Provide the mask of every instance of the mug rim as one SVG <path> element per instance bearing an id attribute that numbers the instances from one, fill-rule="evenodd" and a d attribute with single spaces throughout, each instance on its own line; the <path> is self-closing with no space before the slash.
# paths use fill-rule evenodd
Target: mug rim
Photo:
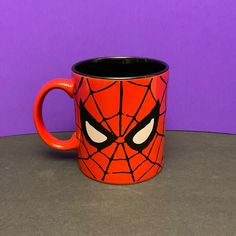
<path id="1" fill-rule="evenodd" d="M 71 67 L 73 73 L 81 75 L 87 77 L 98 79 L 106 79 L 110 80 L 114 79 L 127 80 L 131 79 L 144 78 L 156 76 L 164 73 L 168 71 L 169 69 L 169 65 L 165 62 L 161 60 L 147 57 L 126 56 L 109 56 L 107 57 L 101 57 L 91 58 L 84 60 L 78 62 L 73 65 L 72 68 Z M 110 59 L 127 59 L 140 60 L 147 61 L 155 63 L 160 64 L 165 67 L 164 68 L 164 69 L 153 73 L 149 73 L 141 75 L 129 76 L 100 76 L 92 74 L 86 73 L 81 72 L 76 69 L 76 67 L 80 66 L 87 63 L 92 63 L 99 60 L 108 60 Z"/>

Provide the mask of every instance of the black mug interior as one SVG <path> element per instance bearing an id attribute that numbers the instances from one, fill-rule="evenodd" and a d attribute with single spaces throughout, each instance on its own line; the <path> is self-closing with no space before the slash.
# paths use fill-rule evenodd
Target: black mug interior
<path id="1" fill-rule="evenodd" d="M 72 68 L 72 71 L 79 74 L 90 77 L 109 78 L 117 78 L 122 79 L 129 78 L 146 77 L 160 74 L 168 70 L 168 65 L 164 62 L 159 60 L 147 58 L 135 57 L 105 57 L 101 58 L 98 58 L 86 60 L 75 64 Z"/>

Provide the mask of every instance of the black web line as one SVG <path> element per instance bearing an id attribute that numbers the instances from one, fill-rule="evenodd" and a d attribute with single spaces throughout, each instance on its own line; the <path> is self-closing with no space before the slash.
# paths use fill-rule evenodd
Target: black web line
<path id="1" fill-rule="evenodd" d="M 140 178 L 138 178 L 137 182 L 138 181 L 144 177 L 155 165 L 154 163 Z M 159 168 L 160 168 L 160 167 L 159 166 Z"/>
<path id="2" fill-rule="evenodd" d="M 139 121 L 135 118 L 137 117 L 134 117 L 131 115 L 126 114 L 126 116 L 134 119 L 134 122 L 135 120 L 138 124 Z"/>
<path id="3" fill-rule="evenodd" d="M 147 156 L 141 152 L 138 152 L 129 157 L 128 156 L 126 152 L 126 150 L 124 146 L 124 143 L 120 144 L 117 144 L 111 156 L 112 157 L 107 156 L 105 153 L 100 150 L 95 151 L 95 152 L 90 155 L 88 151 L 87 147 L 84 141 L 85 137 L 84 138 L 82 134 L 82 139 L 81 141 L 87 153 L 88 157 L 86 158 L 81 158 L 86 167 L 94 178 L 96 178 L 92 173 L 87 165 L 86 166 L 85 160 L 91 159 L 98 167 L 102 170 L 103 174 L 102 180 L 104 181 L 107 174 L 109 174 L 109 168 L 112 161 L 119 160 L 126 160 L 130 171 L 129 172 L 123 171 L 112 172 L 112 174 L 131 174 L 134 183 L 135 181 L 134 172 L 143 164 L 147 161 L 148 161 L 153 165 L 136 181 L 138 181 L 142 178 L 156 165 L 160 168 L 162 167 L 161 164 L 157 163 L 156 162 L 159 155 L 160 149 L 164 134 L 162 134 L 157 131 L 156 130 L 156 135 Z M 120 115 L 120 123 L 119 130 L 120 135 L 121 137 L 122 115 L 122 108 L 123 86 L 123 82 L 120 82 L 120 107 L 118 113 L 110 117 L 106 118 L 103 115 L 93 94 L 94 93 L 107 89 L 107 88 L 112 86 L 117 82 L 115 82 L 111 84 L 105 88 L 98 91 L 92 91 L 91 87 L 87 78 L 87 82 L 90 90 L 90 94 L 89 95 L 86 99 L 87 100 L 90 95 L 92 96 L 96 106 L 103 120 L 101 123 L 104 121 L 107 125 L 109 128 L 111 132 L 112 130 L 108 123 L 107 124 L 107 120 L 112 118 L 118 115 Z M 130 126 L 134 121 L 138 122 L 136 118 L 137 115 L 148 93 L 148 91 L 150 91 L 154 100 L 156 101 L 153 94 L 152 95 L 151 87 L 152 79 L 149 84 L 150 85 L 142 85 L 131 82 L 133 84 L 140 86 L 146 87 L 147 89 L 137 110 L 133 117 L 128 115 L 126 116 L 131 117 L 132 117 L 132 119 L 125 131 L 124 136 Z M 97 161 L 93 159 L 93 156 L 98 153 L 100 153 L 104 155 L 108 160 L 109 161 L 107 165 L 105 171 L 103 168 Z M 155 162 L 151 161 L 148 156 L 149 156 L 153 149 L 155 143 L 158 136 L 161 136 L 161 140 L 160 144 L 158 148 L 158 154 L 157 154 Z M 146 159 L 137 165 L 133 170 L 130 164 L 130 159 L 139 154 L 141 155 Z M 122 145 L 125 155 L 125 159 L 121 158 L 117 159 L 114 159 L 114 156 L 117 150 L 119 145 Z M 166 90 L 166 87 L 165 90 L 162 96 L 161 103 L 161 105 L 164 98 Z M 165 111 L 161 114 L 162 115 L 163 115 Z M 80 126 L 78 128 L 81 130 Z"/>
<path id="4" fill-rule="evenodd" d="M 162 165 L 159 163 L 157 163 L 157 159 L 159 155 L 160 149 L 162 143 L 163 137 L 161 137 L 161 139 L 158 149 L 157 155 L 155 161 L 156 162 L 152 162 L 153 164 L 141 177 L 136 181 L 138 181 L 144 177 L 156 164 L 159 168 L 157 169 L 162 168 Z M 148 155 L 150 155 L 151 152 L 153 148 L 153 146 L 150 150 Z M 157 135 L 156 137 L 158 137 Z"/>
<path id="5" fill-rule="evenodd" d="M 153 164 L 159 165 L 157 166 L 162 167 L 160 163 L 157 163 L 157 158 L 159 155 L 160 147 L 163 137 L 161 137 L 161 139 L 158 149 L 155 161 L 154 162 L 152 161 L 148 158 L 150 162 L 151 161 Z M 153 149 L 154 145 L 154 143 L 152 147 L 149 151 L 148 156 L 150 155 Z M 156 140 L 155 141 L 156 143 Z"/>
<path id="6" fill-rule="evenodd" d="M 84 143 L 85 142 L 81 142 L 84 147 L 86 151 L 88 156 L 90 156 L 90 155 L 86 146 Z"/>
<path id="7" fill-rule="evenodd" d="M 146 159 L 139 164 L 139 165 L 134 168 L 134 172 L 145 162 L 149 160 Z"/>
<path id="8" fill-rule="evenodd" d="M 128 164 L 129 170 L 130 168 L 130 173 L 132 177 L 132 179 L 135 183 L 135 180 L 132 168 L 131 167 L 129 159 L 124 146 L 124 143 L 121 143 L 122 146 L 125 154 L 126 160 Z"/>
<path id="9" fill-rule="evenodd" d="M 107 89 L 111 87 L 118 82 L 116 81 L 106 87 L 103 88 L 98 90 L 92 90 L 91 85 L 90 87 L 89 81 L 87 78 L 86 80 L 90 90 L 90 92 L 86 99 L 85 99 L 83 103 L 85 104 L 90 96 L 91 95 L 102 91 Z"/>
<path id="10" fill-rule="evenodd" d="M 152 85 L 153 78 L 152 78 L 150 83 L 148 84 L 150 85 L 144 85 L 138 84 L 134 82 L 131 81 L 127 82 L 138 86 L 139 86 L 148 88 L 150 91 L 150 93 L 156 103 L 157 101 L 155 97 L 151 88 L 151 83 Z M 165 91 L 166 89 L 167 83 L 166 82 L 161 76 L 160 78 L 165 84 Z M 162 99 L 163 101 L 163 98 Z M 161 103 L 162 105 L 162 102 Z"/>
<path id="11" fill-rule="evenodd" d="M 149 156 L 152 150 L 157 139 L 159 135 L 157 133 L 152 144 L 151 148 L 150 148 L 147 156 Z M 152 162 L 149 158 L 147 159 L 151 162 Z"/>
<path id="12" fill-rule="evenodd" d="M 137 179 L 137 181 L 138 181 L 144 177 L 154 166 L 158 166 L 159 168 L 163 167 L 158 163 L 154 163 L 147 159 L 145 160 L 137 166 L 134 170 L 134 172 L 143 164 L 148 161 L 149 161 L 153 164 L 142 176 Z"/>
<path id="13" fill-rule="evenodd" d="M 120 172 L 113 172 L 113 174 L 124 173 L 128 173 L 132 175 L 132 178 L 135 183 L 135 180 L 133 172 L 138 169 L 138 167 L 142 165 L 144 162 L 148 161 L 153 164 L 152 168 L 154 165 L 158 165 L 160 167 L 162 166 L 158 163 L 151 161 L 148 157 L 153 149 L 155 143 L 158 136 L 164 136 L 164 134 L 162 134 L 157 131 L 156 132 L 156 136 L 149 151 L 148 156 L 147 156 L 144 154 L 139 152 L 133 155 L 129 158 L 123 144 L 122 146 L 124 150 L 125 156 L 126 154 L 126 159 L 124 159 L 127 161 L 130 171 L 131 172 L 118 171 Z M 139 153 L 146 158 L 145 159 L 145 160 L 138 165 L 133 171 L 130 164 L 130 159 L 135 156 L 139 154 Z M 143 102 L 147 94 L 148 90 L 152 90 L 150 88 L 152 81 L 152 79 L 150 83 L 148 86 L 143 86 L 144 87 L 148 87 L 148 88 L 143 98 L 142 102 Z M 135 116 L 137 115 L 131 116 L 127 115 L 128 117 L 132 117 L 132 121 L 129 123 L 131 124 L 134 119 L 137 123 L 137 121 Z M 124 160 L 123 158 L 118 158 L 120 159 L 115 159 L 118 160 Z M 157 155 L 158 156 L 159 154 L 159 150 Z M 151 168 L 145 173 L 146 174 Z M 140 177 L 142 178 L 144 175 Z M 137 113 L 139 110 L 138 108 Z M 139 85 L 141 86 L 143 85 Z M 121 102 L 120 104 L 122 104 Z M 120 126 L 121 128 L 121 125 Z"/>
<path id="14" fill-rule="evenodd" d="M 105 153 L 100 150 L 100 151 L 106 158 L 110 159 L 110 157 L 108 157 Z"/>
<path id="15" fill-rule="evenodd" d="M 137 119 L 136 118 L 137 115 L 143 103 L 145 98 L 146 98 L 148 92 L 149 90 L 155 102 L 157 102 L 157 101 L 152 91 L 151 86 L 151 85 L 153 81 L 153 77 L 148 85 L 143 85 L 135 83 L 136 82 L 129 81 L 127 82 L 138 86 L 144 87 L 148 88 L 147 89 L 141 102 L 141 103 L 136 112 L 134 115 L 134 116 L 127 115 L 125 116 L 132 117 L 132 119 L 124 132 L 125 135 L 127 131 L 130 126 L 133 122 L 134 120 L 138 123 Z M 167 88 L 167 84 L 165 80 L 160 76 L 160 78 L 165 84 L 165 89 L 162 95 L 160 106 L 161 106 L 166 93 Z M 164 114 L 165 114 L 166 111 L 165 111 L 158 115 L 160 116 Z M 164 134 L 159 134 L 162 135 Z"/>
<path id="16" fill-rule="evenodd" d="M 96 100 L 93 93 L 91 93 L 91 97 L 92 95 L 95 104 L 101 116 L 104 117 L 101 111 L 101 109 L 100 109 Z M 114 133 L 108 122 L 105 120 L 104 120 L 108 127 L 111 133 L 112 131 Z M 87 83 L 89 87 L 90 91 L 91 92 L 91 90 L 92 92 L 91 87 L 88 80 L 87 79 Z"/>
<path id="17" fill-rule="evenodd" d="M 105 152 L 104 154 L 101 150 L 99 150 L 95 151 L 95 152 L 91 154 L 90 158 L 94 158 L 92 157 L 98 153 L 100 153 L 103 154 L 107 159 L 111 159 L 106 155 L 105 156 Z"/>
<path id="18" fill-rule="evenodd" d="M 153 149 L 154 145 L 155 144 L 157 139 L 159 135 L 157 133 L 156 135 L 153 142 L 151 147 L 149 151 L 147 157 L 144 153 L 140 152 L 138 153 L 140 154 L 146 159 L 141 163 L 133 170 L 134 172 L 143 164 L 147 161 L 148 161 L 154 165 L 152 167 L 156 165 L 160 167 L 162 167 L 161 164 L 156 162 L 157 158 L 159 154 L 160 145 L 159 147 L 156 159 L 155 161 L 150 160 L 148 157 L 151 153 Z M 137 181 L 139 181 L 144 175 L 140 177 Z M 151 168 L 146 172 L 145 173 L 146 175 L 148 172 Z"/>
<path id="19" fill-rule="evenodd" d="M 136 153 L 129 157 L 129 161 L 130 160 L 137 155 L 141 153 L 139 152 Z"/>
<path id="20" fill-rule="evenodd" d="M 153 164 L 154 164 L 158 165 L 159 164 L 149 159 L 148 157 L 153 149 L 155 142 L 153 142 L 152 146 L 149 151 L 148 156 L 147 156 L 141 152 L 140 153 L 146 160 Z M 157 136 L 156 135 L 156 137 L 157 137 Z M 155 140 L 156 142 L 156 139 Z"/>
<path id="21" fill-rule="evenodd" d="M 123 82 L 120 81 L 120 101 L 119 105 L 120 103 L 119 111 L 118 113 L 120 117 L 119 122 L 119 135 L 121 136 L 122 119 L 122 116 L 123 112 L 122 114 L 123 99 Z"/>
<path id="22" fill-rule="evenodd" d="M 79 84 L 75 92 L 74 91 L 74 96 L 76 96 L 79 90 L 82 85 L 84 78 L 85 77 L 81 77 L 80 83 Z"/>
<path id="23" fill-rule="evenodd" d="M 95 179 L 97 179 L 93 174 L 83 159 L 82 161 L 91 174 Z"/>
<path id="24" fill-rule="evenodd" d="M 92 155 L 90 158 L 93 162 L 97 164 L 102 171 L 104 175 L 105 170 L 102 168 L 102 167 L 97 161 L 92 158 Z"/>
<path id="25" fill-rule="evenodd" d="M 95 152 L 90 155 L 87 150 L 85 151 L 87 151 L 88 155 L 88 157 L 84 158 L 78 157 L 78 159 L 89 160 L 90 159 L 94 161 L 96 160 L 93 159 L 94 155 L 96 155 L 98 153 L 102 154 L 103 155 L 109 160 L 111 159 L 104 153 L 100 150 L 95 151 Z M 83 143 L 82 143 L 84 146 L 87 146 Z M 85 148 L 85 149 L 87 148 L 86 147 Z"/>
<path id="26" fill-rule="evenodd" d="M 155 101 L 156 103 L 157 101 L 151 89 L 150 88 L 150 92 L 152 97 Z"/>
<path id="27" fill-rule="evenodd" d="M 160 75 L 160 79 L 165 83 L 165 89 L 162 96 L 160 105 L 162 105 L 162 102 L 164 98 L 166 92 L 167 86 L 167 84 L 161 76 Z M 150 88 L 150 92 L 154 100 L 157 102 L 156 98 L 155 97 L 151 88 Z M 163 115 L 165 112 L 166 111 L 162 112 L 161 114 L 158 115 Z M 151 85 L 149 86 L 151 87 Z M 152 81 L 151 82 L 152 84 Z"/>
<path id="28" fill-rule="evenodd" d="M 157 101 L 155 97 L 151 88 L 151 85 L 153 80 L 152 78 L 149 86 L 149 87 L 151 95 L 153 98 L 156 103 Z"/>
<path id="29" fill-rule="evenodd" d="M 113 118 L 119 115 L 119 112 L 109 117 L 104 118 L 106 117 L 102 117 L 102 121 L 98 123 L 101 123 L 105 121 L 106 120 L 112 119 Z"/>
<path id="30" fill-rule="evenodd" d="M 79 128 L 82 135 L 81 134 L 82 140 L 80 139 L 82 144 L 83 144 L 88 155 L 88 157 L 86 158 L 78 158 L 80 159 L 84 159 L 88 160 L 88 159 L 93 157 L 95 154 L 100 153 L 104 155 L 107 159 L 110 159 L 106 154 L 99 149 L 97 149 L 94 153 L 90 154 L 89 153 L 84 141 L 85 138 L 84 137 L 82 133 L 82 130 L 79 126 L 78 128 Z"/>
<path id="31" fill-rule="evenodd" d="M 82 139 L 80 139 L 82 144 L 83 144 L 84 147 L 87 153 L 88 157 L 84 158 L 78 157 L 78 159 L 86 160 L 90 159 L 94 161 L 102 170 L 104 172 L 105 172 L 101 166 L 101 165 L 96 162 L 93 158 L 94 155 L 98 153 L 100 153 L 105 156 L 109 161 L 110 159 L 105 153 L 100 150 L 98 150 L 91 154 L 89 154 L 88 150 L 84 141 L 85 138 L 84 138 L 83 134 L 81 135 Z M 79 128 L 81 132 L 82 134 L 82 130 L 79 126 L 78 128 Z M 121 159 L 124 160 L 126 159 Z"/>
<path id="32" fill-rule="evenodd" d="M 87 153 L 88 157 L 85 158 L 79 157 L 78 158 L 80 161 L 81 159 L 91 174 L 96 178 L 92 173 L 89 168 L 84 161 L 87 160 L 92 160 L 102 171 L 104 175 L 103 174 L 104 179 L 107 173 L 108 175 L 108 169 L 110 165 L 112 160 L 104 153 L 99 150 L 95 151 L 94 153 L 90 155 L 84 142 L 84 140 L 81 140 L 81 142 L 83 145 Z M 94 155 L 98 153 L 99 153 L 103 154 L 106 158 L 108 158 L 109 163 L 108 164 L 106 170 L 104 170 L 102 166 L 94 159 L 93 158 Z M 113 157 L 117 149 L 118 145 L 117 146 L 114 151 L 112 155 Z M 84 138 L 83 135 L 82 137 Z"/>
<path id="33" fill-rule="evenodd" d="M 98 153 L 101 153 L 102 154 L 109 160 L 111 159 L 104 153 L 100 150 L 99 150 L 95 151 L 95 152 L 91 154 L 89 158 L 94 158 L 92 157 Z"/>
<path id="34" fill-rule="evenodd" d="M 162 146 L 163 137 L 161 137 L 161 139 L 158 149 L 158 151 L 155 161 L 156 162 L 159 155 L 161 144 Z M 162 167 L 161 165 L 160 167 Z"/>
<path id="35" fill-rule="evenodd" d="M 160 106 L 160 111 L 161 109 L 165 95 L 166 95 L 167 88 L 166 86 L 162 96 Z M 161 113 L 159 114 L 162 115 L 166 113 L 166 98 L 165 100 L 165 110 Z"/>
<path id="36" fill-rule="evenodd" d="M 104 181 L 106 176 L 108 172 L 108 170 L 113 159 L 116 152 L 118 148 L 118 145 L 117 145 L 110 159 L 109 158 L 109 162 L 107 166 L 103 176 L 102 179 Z"/>
<path id="37" fill-rule="evenodd" d="M 84 137 L 82 133 L 82 129 L 78 127 L 79 128 L 82 135 L 81 134 L 82 139 L 80 139 L 80 140 L 84 147 L 88 155 L 88 157 L 86 158 L 79 158 L 77 159 L 82 159 L 87 160 L 93 157 L 95 154 L 100 153 L 104 155 L 107 159 L 110 159 L 107 155 L 100 150 L 95 151 L 94 153 L 90 154 L 89 153 L 84 141 Z"/>
<path id="38" fill-rule="evenodd" d="M 167 84 L 165 80 L 164 82 L 164 79 L 160 76 L 161 81 L 163 81 L 165 85 L 165 89 L 162 95 L 160 106 L 161 107 L 165 96 L 166 94 L 167 88 Z M 165 110 L 161 113 L 158 115 L 160 116 L 166 113 L 166 98 L 165 101 Z"/>
<path id="39" fill-rule="evenodd" d="M 107 89 L 113 86 L 113 85 L 117 83 L 117 81 L 114 82 L 106 87 L 103 88 L 98 90 L 93 90 L 90 88 L 91 93 L 97 93 Z"/>
<path id="40" fill-rule="evenodd" d="M 98 90 L 92 90 L 91 87 L 89 87 L 90 91 L 90 93 L 84 101 L 83 103 L 85 104 L 89 98 L 92 94 L 100 92 L 107 89 L 111 87 L 115 84 L 117 83 L 117 81 L 109 85 L 108 86 Z"/>
<path id="41" fill-rule="evenodd" d="M 132 119 L 124 132 L 124 136 L 135 119 L 139 111 L 143 104 L 148 92 L 150 88 L 148 87 L 145 93 L 139 106 L 137 110 L 132 118 Z M 151 81 L 148 86 L 151 84 L 152 80 Z"/>
<path id="42" fill-rule="evenodd" d="M 130 172 L 121 171 L 113 172 L 111 173 L 114 174 L 131 174 L 133 182 L 135 182 L 134 173 L 141 165 L 147 161 L 148 161 L 154 165 L 146 171 L 137 181 L 138 181 L 142 178 L 150 171 L 152 167 L 156 165 L 160 167 L 162 167 L 161 164 L 157 163 L 156 162 L 157 159 L 159 155 L 160 148 L 160 145 L 158 149 L 158 154 L 157 154 L 155 162 L 151 161 L 148 157 L 153 149 L 154 145 L 156 142 L 157 137 L 159 136 L 157 132 L 151 147 L 147 156 L 144 154 L 140 152 L 138 152 L 134 154 L 129 158 L 126 152 L 126 150 L 123 143 L 121 144 L 124 150 L 124 151 L 126 158 L 127 159 L 113 159 L 116 152 L 118 148 L 118 144 L 114 150 L 112 155 L 110 159 L 106 154 L 99 150 L 90 155 L 88 151 L 85 143 L 84 142 L 84 138 L 82 134 L 82 142 L 88 155 L 88 157 L 86 158 L 78 158 L 82 160 L 86 167 L 92 175 L 96 178 L 92 173 L 89 168 L 84 161 L 89 159 L 93 161 L 101 170 L 104 174 L 102 179 L 104 182 L 105 176 L 110 172 L 108 172 L 111 162 L 117 160 L 125 160 L 127 161 Z M 109 159 L 109 162 L 105 171 L 103 168 L 97 161 L 93 159 L 93 156 L 98 153 L 100 153 L 102 154 Z M 140 154 L 146 159 L 144 161 L 140 163 L 137 167 L 134 168 L 134 171 L 131 167 L 130 163 L 130 159 L 137 155 Z M 160 144 L 161 146 L 161 144 L 163 137 L 161 137 L 161 141 Z"/>
<path id="43" fill-rule="evenodd" d="M 108 157 L 109 161 L 108 165 L 105 171 L 102 166 L 94 159 L 93 160 L 93 156 L 97 153 L 101 151 L 98 151 L 94 153 L 86 158 L 77 158 L 83 160 L 83 161 L 85 160 L 89 160 L 89 159 L 91 160 L 100 168 L 104 175 L 104 179 L 102 180 L 104 180 L 106 175 L 110 173 L 108 172 L 110 164 L 112 160 L 109 158 Z M 128 164 L 130 170 L 129 172 L 121 171 L 115 171 L 111 173 L 114 174 L 119 174 L 123 173 L 127 174 L 131 174 L 133 180 L 135 183 L 135 180 L 133 174 L 134 171 L 132 169 L 129 162 L 129 159 L 125 151 L 126 150 L 124 150 L 126 157 L 126 159 L 114 159 L 117 160 L 126 160 Z M 113 154 L 115 154 L 116 150 L 115 150 Z M 87 165 L 86 167 L 89 169 Z M 103 154 L 105 153 L 100 152 Z M 118 148 L 118 145 L 117 146 Z"/>
<path id="44" fill-rule="evenodd" d="M 161 106 L 166 93 L 167 87 L 165 87 L 165 89 L 162 95 L 161 101 L 160 105 L 161 103 Z"/>
<path id="45" fill-rule="evenodd" d="M 165 89 L 162 95 L 160 106 L 161 108 L 165 95 L 166 97 L 167 88 L 167 84 L 165 80 L 160 76 L 161 81 L 163 81 L 165 85 Z M 166 113 L 166 98 L 165 100 L 165 110 L 161 113 L 158 115 L 161 116 Z M 163 118 L 164 120 L 163 125 L 163 129 L 162 134 L 163 132 L 162 136 L 165 136 L 164 133 L 165 128 L 164 130 L 165 124 L 165 117 Z"/>
<path id="46" fill-rule="evenodd" d="M 89 152 L 85 144 L 83 134 L 81 135 L 82 139 L 80 139 L 82 144 L 83 144 L 84 147 L 86 151 L 88 156 L 90 156 Z"/>
<path id="47" fill-rule="evenodd" d="M 150 86 L 148 85 L 144 85 L 138 84 L 134 82 L 130 81 L 128 81 L 128 83 L 133 84 L 137 86 L 146 87 Z"/>
<path id="48" fill-rule="evenodd" d="M 162 167 L 161 164 L 154 162 L 148 158 L 148 157 L 153 149 L 154 145 L 156 142 L 157 137 L 159 136 L 157 132 L 156 135 L 154 139 L 151 147 L 147 156 L 141 152 L 139 152 L 133 155 L 129 158 L 127 154 L 123 143 L 121 144 L 124 150 L 125 156 L 126 154 L 126 159 L 122 159 L 122 160 L 126 160 L 128 164 L 128 166 L 130 170 L 130 172 L 119 171 L 117 172 L 111 172 L 114 174 L 127 173 L 131 174 L 134 183 L 135 181 L 134 172 L 143 164 L 147 161 L 149 161 L 152 165 L 153 163 L 152 167 L 155 165 Z M 137 166 L 133 169 L 131 167 L 130 163 L 130 159 L 139 154 L 141 155 L 146 159 L 143 161 Z M 159 146 L 158 153 L 156 159 L 156 161 L 159 154 L 159 150 L 160 148 Z M 151 169 L 150 167 L 146 173 L 145 171 L 145 174 L 149 172 L 148 171 Z M 142 178 L 144 175 L 140 177 Z M 141 179 L 139 177 L 139 179 L 137 181 Z"/>
<path id="49" fill-rule="evenodd" d="M 84 101 L 83 103 L 85 104 L 92 94 L 90 93 Z"/>
<path id="50" fill-rule="evenodd" d="M 106 155 L 99 150 L 95 151 L 94 153 L 90 154 L 85 144 L 84 139 L 85 139 L 83 135 L 84 134 L 81 135 L 82 138 L 81 142 L 83 145 L 88 155 L 88 157 L 86 158 L 79 158 L 77 159 L 82 159 L 87 160 L 91 158 L 93 161 L 92 157 L 96 154 L 100 152 L 106 157 L 109 159 L 111 158 L 107 157 L 107 155 Z M 81 130 L 80 127 L 79 129 Z M 81 132 L 82 134 L 82 131 Z"/>
<path id="51" fill-rule="evenodd" d="M 167 82 L 162 78 L 164 77 L 160 76 L 161 81 L 166 85 L 167 85 Z"/>

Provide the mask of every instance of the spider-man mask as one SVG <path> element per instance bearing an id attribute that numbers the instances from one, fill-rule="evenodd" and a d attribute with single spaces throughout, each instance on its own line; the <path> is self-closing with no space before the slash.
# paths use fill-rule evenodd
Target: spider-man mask
<path id="1" fill-rule="evenodd" d="M 117 184 L 141 182 L 146 180 L 154 176 L 161 170 L 163 163 L 164 126 L 166 107 L 166 94 L 168 71 L 163 74 L 147 78 L 118 80 L 120 79 L 97 79 L 78 76 L 77 74 L 75 92 L 77 131 L 80 142 L 80 146 L 78 152 L 79 165 L 82 171 L 89 177 L 98 181 Z"/>

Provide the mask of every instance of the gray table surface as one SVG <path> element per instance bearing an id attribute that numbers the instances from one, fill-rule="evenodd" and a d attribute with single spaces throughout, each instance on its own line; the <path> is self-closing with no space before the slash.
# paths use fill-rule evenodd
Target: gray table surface
<path id="1" fill-rule="evenodd" d="M 37 135 L 26 135 L 0 138 L 0 236 L 11 235 L 73 235 L 123 235 L 137 236 L 146 235 L 205 235 L 209 236 L 236 235 L 236 135 L 189 132 L 167 132 L 165 151 L 165 165 L 163 171 L 156 177 L 146 182 L 134 185 L 111 185 L 99 183 L 91 180 L 84 176 L 79 170 L 76 163 L 75 152 L 61 152 L 51 149 L 44 144 Z M 68 137 L 68 133 L 57 134 L 57 136 Z"/>

